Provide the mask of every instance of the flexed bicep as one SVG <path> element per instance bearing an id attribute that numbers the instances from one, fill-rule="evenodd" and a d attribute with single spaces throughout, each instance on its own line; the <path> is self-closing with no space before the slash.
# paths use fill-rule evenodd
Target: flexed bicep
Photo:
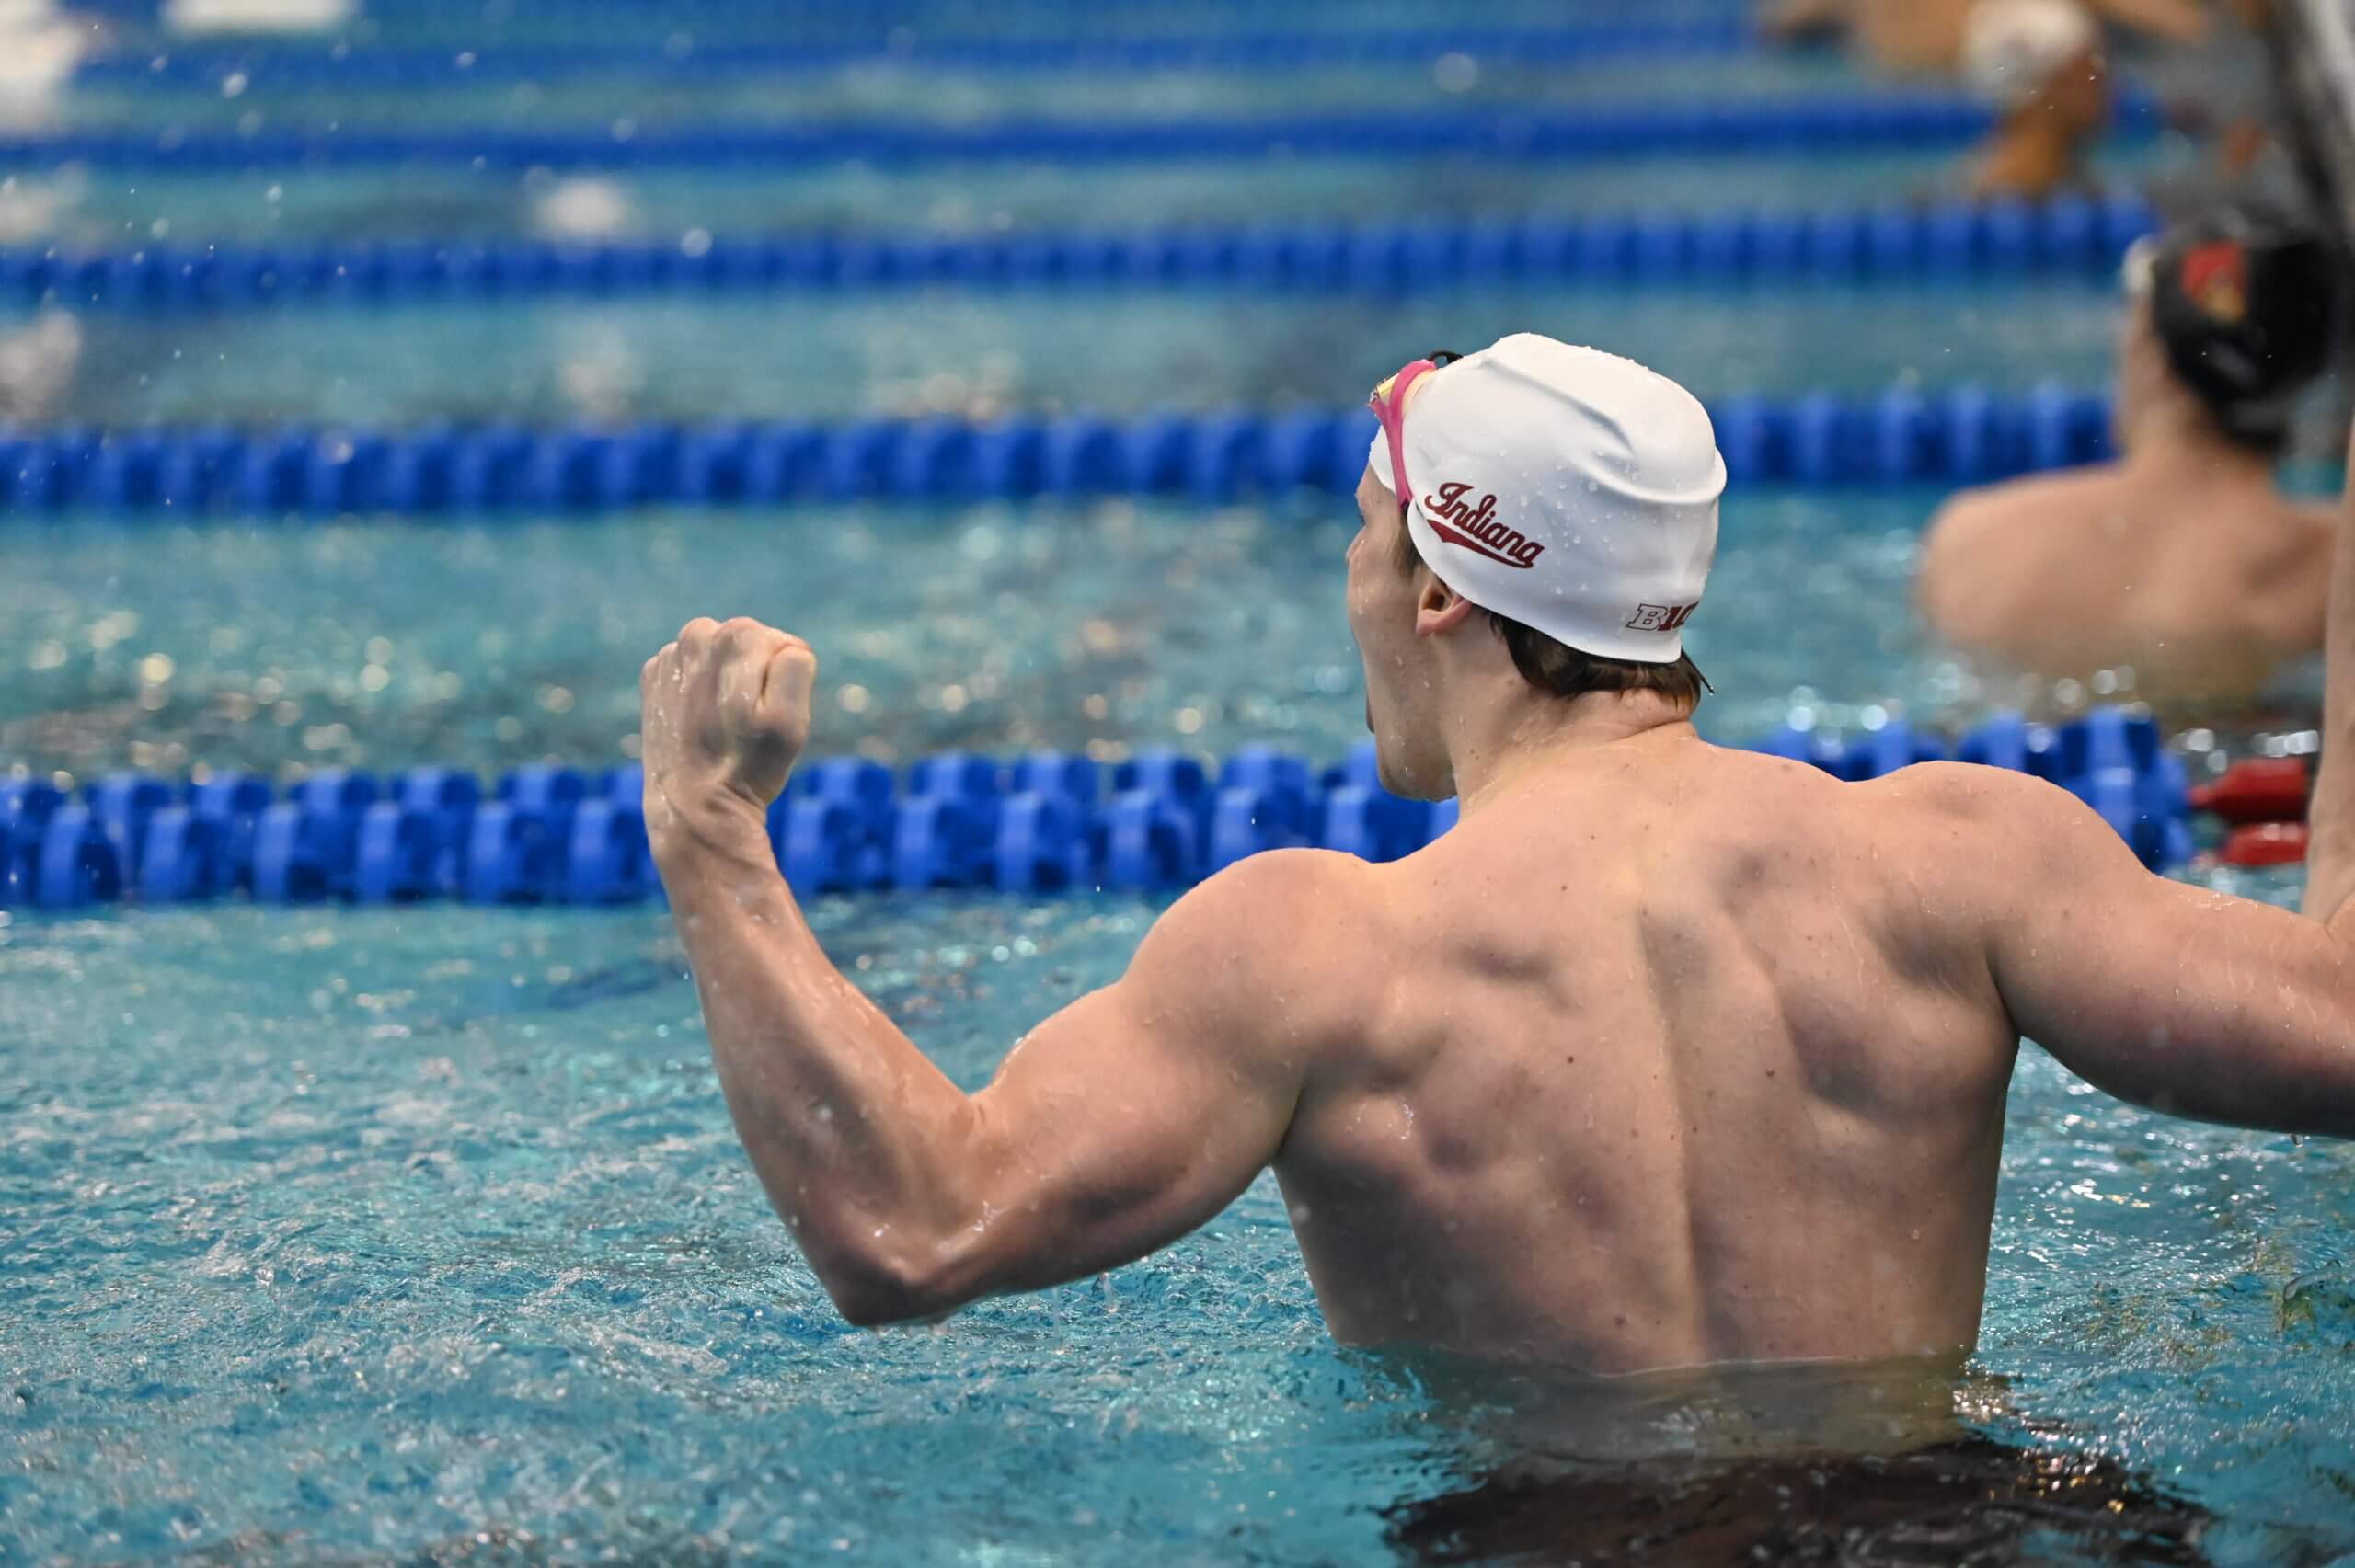
<path id="1" fill-rule="evenodd" d="M 975 1098 L 979 1177 L 997 1238 L 977 1242 L 974 1257 L 988 1292 L 1034 1288 L 1119 1267 L 1178 1239 L 1223 1211 L 1271 1162 L 1290 1125 L 1298 1085 L 1279 1064 L 1247 1062 L 1179 1017 L 1150 1015 L 1132 988 L 1115 986 L 1075 1003 L 1028 1036 L 1009 1057 L 996 1080 Z"/>
<path id="2" fill-rule="evenodd" d="M 1336 918 L 1325 885 L 1339 869 L 1337 858 L 1305 853 L 1254 857 L 1189 894 L 1159 921 L 1120 982 L 1078 1001 L 1033 1031 L 1009 1055 L 993 1083 L 973 1097 L 971 1163 L 975 1202 L 971 1231 L 943 1261 L 945 1293 L 957 1299 L 1041 1288 L 1129 1263 L 1190 1232 L 1229 1206 L 1278 1155 L 1321 1052 L 1349 1031 L 1349 1013 L 1363 981 L 1287 945 L 1282 933 L 1302 930 L 1301 905 L 1316 904 L 1327 923 Z"/>

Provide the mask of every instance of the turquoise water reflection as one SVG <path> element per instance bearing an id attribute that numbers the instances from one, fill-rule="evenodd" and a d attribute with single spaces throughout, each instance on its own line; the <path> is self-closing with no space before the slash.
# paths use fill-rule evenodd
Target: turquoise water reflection
<path id="1" fill-rule="evenodd" d="M 752 613 L 809 636 L 824 662 L 816 746 L 898 758 L 949 747 L 1002 751 L 1168 745 L 1215 752 L 1270 740 L 1327 761 L 1364 736 L 1360 667 L 1341 613 L 1344 553 L 1356 523 L 1352 503 L 1338 498 L 1211 510 L 1174 502 L 640 514 L 594 520 L 461 525 L 390 521 L 188 528 L 85 519 L 0 528 L 0 755 L 45 772 L 340 763 L 391 768 L 432 760 L 484 767 L 546 757 L 584 764 L 615 761 L 636 727 L 639 664 L 695 614 Z M 2006 698 L 1927 641 L 1911 612 L 1910 580 L 1930 492 L 1816 495 L 1759 490 L 1729 501 L 1717 578 L 1692 642 L 1720 693 L 1703 711 L 1712 733 L 1731 739 L 1764 733 L 1799 704 L 1828 725 L 1868 725 L 1895 713 L 1960 720 Z"/>
<path id="2" fill-rule="evenodd" d="M 1105 1280 L 978 1308 L 939 1329 L 866 1336 L 841 1324 L 768 1212 L 729 1132 L 676 948 L 654 915 L 267 913 L 237 909 L 0 927 L 0 1317 L 6 1381 L 0 1535 L 24 1561 L 145 1561 L 209 1551 L 234 1562 L 574 1560 L 595 1551 L 665 1562 L 835 1550 L 890 1562 L 1379 1560 L 1397 1532 L 1461 1523 L 1434 1499 L 1485 1487 L 1476 1521 L 1545 1516 L 1531 1468 L 1577 1496 L 1743 1496 L 1776 1471 L 1721 1465 L 1708 1433 L 1771 1457 L 1777 1423 L 1825 1436 L 1823 1392 L 1798 1383 L 1533 1394 L 1327 1343 L 1271 1185 L 1263 1182 L 1197 1237 Z M 1970 1431 L 2042 1447 L 2147 1512 L 2180 1496 L 2230 1520 L 2207 1531 L 2218 1562 L 2318 1561 L 2355 1547 L 2345 1500 L 2355 1481 L 2355 1166 L 2345 1149 L 2175 1124 L 2117 1105 L 2030 1052 L 2016 1085 L 1982 1371 L 1962 1396 Z M 1153 907 L 1118 899 L 1035 906 L 994 900 L 824 908 L 824 940 L 952 1075 L 972 1085 L 1035 1017 L 1117 973 Z M 2021 1461 L 1981 1448 L 1925 1461 L 1985 1481 Z"/>

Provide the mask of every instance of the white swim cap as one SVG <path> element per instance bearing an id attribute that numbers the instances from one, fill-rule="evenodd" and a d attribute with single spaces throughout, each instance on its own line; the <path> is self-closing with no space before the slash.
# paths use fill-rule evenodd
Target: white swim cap
<path id="1" fill-rule="evenodd" d="M 1965 73 L 1974 93 L 2001 111 L 2012 111 L 2029 104 L 2051 85 L 2055 75 L 2100 45 L 2101 32 L 2092 17 L 2075 0 L 1978 0 L 1968 19 L 1963 55 Z"/>
<path id="2" fill-rule="evenodd" d="M 1683 653 L 1682 627 L 1700 600 L 1714 558 L 1726 472 L 1706 411 L 1684 388 L 1631 361 L 1533 334 L 1518 334 L 1424 377 L 1404 414 L 1404 468 L 1418 494 L 1406 510 L 1408 530 L 1424 560 L 1445 585 L 1471 601 L 1595 657 L 1648 663 L 1673 663 Z M 1370 461 L 1373 474 L 1395 495 L 1386 437 L 1377 432 Z"/>

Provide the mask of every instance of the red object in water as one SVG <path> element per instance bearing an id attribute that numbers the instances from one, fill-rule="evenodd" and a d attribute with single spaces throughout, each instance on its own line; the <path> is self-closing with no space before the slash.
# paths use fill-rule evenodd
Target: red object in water
<path id="1" fill-rule="evenodd" d="M 2301 864 L 2308 857 L 2309 830 L 2303 822 L 2273 822 L 2239 827 L 2231 834 L 2219 854 L 2223 864 L 2237 867 L 2249 868 Z"/>
<path id="2" fill-rule="evenodd" d="M 2234 763 L 2221 778 L 2190 791 L 2193 807 L 2234 823 L 2301 822 L 2306 818 L 2310 769 L 2302 757 L 2245 759 Z"/>

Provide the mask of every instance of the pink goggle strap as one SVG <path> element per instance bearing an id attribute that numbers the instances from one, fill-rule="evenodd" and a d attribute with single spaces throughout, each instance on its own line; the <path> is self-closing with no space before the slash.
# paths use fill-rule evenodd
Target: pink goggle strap
<path id="1" fill-rule="evenodd" d="M 1385 435 L 1391 464 L 1394 492 L 1403 510 L 1412 503 L 1413 496 L 1405 464 L 1403 443 L 1403 411 L 1407 391 L 1418 379 L 1437 368 L 1430 360 L 1420 360 L 1408 364 L 1375 389 L 1369 401 Z"/>

